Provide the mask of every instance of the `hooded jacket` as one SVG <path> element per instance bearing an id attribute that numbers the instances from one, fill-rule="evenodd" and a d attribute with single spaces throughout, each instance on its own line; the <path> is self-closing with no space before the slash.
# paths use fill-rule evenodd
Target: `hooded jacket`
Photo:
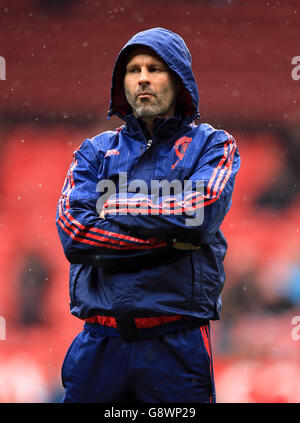
<path id="1" fill-rule="evenodd" d="M 199 325 L 201 321 L 220 319 L 221 293 L 225 279 L 223 263 L 228 245 L 219 227 L 230 207 L 235 177 L 240 165 L 240 158 L 234 138 L 224 130 L 217 130 L 208 124 L 194 124 L 199 117 L 197 85 L 191 67 L 191 55 L 182 38 L 171 31 L 161 28 L 155 28 L 135 34 L 119 53 L 113 70 L 109 116 L 116 115 L 124 120 L 124 125 L 113 131 L 107 131 L 84 141 L 74 153 L 73 160 L 66 177 L 58 204 L 56 222 L 65 255 L 70 262 L 70 308 L 72 314 L 86 321 L 116 327 L 126 341 L 149 337 L 191 326 Z M 135 118 L 125 96 L 123 86 L 126 54 L 136 45 L 143 45 L 152 49 L 182 81 L 183 87 L 177 99 L 176 115 L 167 119 L 155 119 L 151 141 L 143 121 Z M 193 244 L 195 249 L 177 250 L 173 245 L 180 242 Z M 99 217 L 102 209 L 105 213 L 105 219 Z"/>

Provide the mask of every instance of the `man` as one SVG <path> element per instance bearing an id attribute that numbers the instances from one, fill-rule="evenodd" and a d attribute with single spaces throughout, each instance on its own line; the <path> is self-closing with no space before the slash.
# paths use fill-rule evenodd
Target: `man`
<path id="1" fill-rule="evenodd" d="M 115 63 L 112 80 L 110 115 L 116 114 L 126 123 L 115 131 L 108 131 L 85 141 L 74 154 L 74 160 L 68 172 L 59 202 L 57 213 L 57 226 L 66 257 L 70 262 L 70 300 L 71 313 L 85 321 L 83 330 L 74 340 L 63 363 L 62 378 L 65 389 L 64 402 L 215 402 L 215 395 L 209 321 L 219 319 L 221 302 L 220 294 L 225 280 L 223 262 L 227 246 L 219 227 L 230 207 L 235 176 L 241 163 L 233 136 L 206 124 L 195 125 L 194 121 L 198 118 L 198 91 L 191 67 L 191 56 L 182 38 L 176 34 L 163 28 L 154 28 L 134 35 L 121 51 Z"/>

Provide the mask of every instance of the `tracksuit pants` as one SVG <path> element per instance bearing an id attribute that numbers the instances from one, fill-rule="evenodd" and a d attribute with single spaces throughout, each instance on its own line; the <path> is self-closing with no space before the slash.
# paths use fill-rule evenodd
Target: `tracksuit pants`
<path id="1" fill-rule="evenodd" d="M 65 391 L 63 402 L 87 402 L 110 403 L 114 402 L 147 403 L 204 403 L 215 402 L 215 395 L 209 324 L 166 334 L 149 339 L 127 342 L 120 337 L 117 329 L 92 323 L 85 323 L 83 329 L 74 340 L 68 350 L 62 366 L 62 381 Z"/>

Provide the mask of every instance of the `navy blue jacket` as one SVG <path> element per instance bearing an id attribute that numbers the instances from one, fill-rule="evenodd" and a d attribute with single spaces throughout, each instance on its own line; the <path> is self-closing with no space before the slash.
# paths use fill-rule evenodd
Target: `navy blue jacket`
<path id="1" fill-rule="evenodd" d="M 113 73 L 109 116 L 115 114 L 124 120 L 124 125 L 114 131 L 107 131 L 84 141 L 75 153 L 63 187 L 57 210 L 57 227 L 66 257 L 70 262 L 70 300 L 71 313 L 84 320 L 118 327 L 122 336 L 128 340 L 157 335 L 187 326 L 197 325 L 203 320 L 220 319 L 221 294 L 225 278 L 223 262 L 228 247 L 219 227 L 230 207 L 235 177 L 240 165 L 240 159 L 234 138 L 224 130 L 217 130 L 208 124 L 194 124 L 199 117 L 197 85 L 191 68 L 191 56 L 182 38 L 170 31 L 160 28 L 155 28 L 135 35 L 124 47 L 117 58 Z M 148 132 L 142 121 L 135 118 L 124 94 L 123 85 L 125 57 L 131 45 L 142 44 L 152 48 L 182 80 L 184 87 L 178 98 L 176 115 L 168 119 L 156 119 L 150 147 Z M 174 247 L 176 242 L 191 243 L 199 248 L 180 251 Z M 102 208 L 105 212 L 105 219 L 99 217 Z"/>

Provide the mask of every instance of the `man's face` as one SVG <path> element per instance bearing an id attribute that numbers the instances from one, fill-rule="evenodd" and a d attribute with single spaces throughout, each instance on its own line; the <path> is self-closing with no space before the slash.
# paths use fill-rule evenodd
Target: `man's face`
<path id="1" fill-rule="evenodd" d="M 148 49 L 140 49 L 135 51 L 128 59 L 124 80 L 124 89 L 127 100 L 133 110 L 136 117 L 151 119 L 158 117 L 166 118 L 174 115 L 175 111 L 176 88 L 174 78 L 165 63 L 156 55 Z"/>

